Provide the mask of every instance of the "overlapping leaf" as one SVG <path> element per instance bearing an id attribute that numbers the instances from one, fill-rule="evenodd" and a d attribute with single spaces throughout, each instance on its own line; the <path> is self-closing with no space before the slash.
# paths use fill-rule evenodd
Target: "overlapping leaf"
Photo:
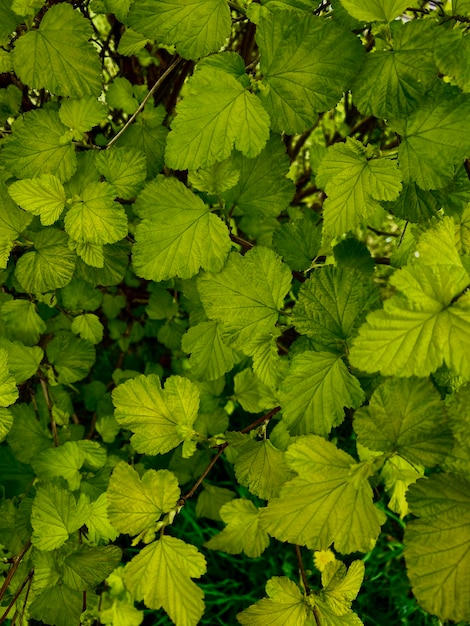
<path id="1" fill-rule="evenodd" d="M 358 39 L 335 23 L 309 15 L 300 15 L 294 12 L 287 11 L 283 13 L 269 14 L 261 19 L 257 28 L 256 38 L 260 51 L 260 68 L 263 78 L 260 88 L 260 99 L 271 117 L 273 130 L 285 132 L 289 134 L 299 133 L 312 126 L 315 121 L 317 112 L 328 110 L 334 106 L 348 88 L 362 60 L 363 50 Z"/>
<path id="2" fill-rule="evenodd" d="M 282 307 L 284 298 L 290 287 L 291 275 L 289 270 L 272 251 L 266 248 L 258 247 L 250 251 L 243 257 L 236 253 L 232 253 L 222 271 L 217 274 L 209 274 L 201 276 L 198 282 L 199 293 L 209 318 L 222 322 L 225 336 L 228 344 L 245 352 L 256 345 L 256 339 L 267 336 L 274 331 L 279 311 Z"/>
<path id="3" fill-rule="evenodd" d="M 203 556 L 195 547 L 176 538 L 163 535 L 159 540 L 147 546 L 126 565 L 124 576 L 126 586 L 135 596 L 139 600 L 144 600 L 147 607 L 159 610 L 162 606 L 175 624 L 188 626 L 194 626 L 198 624 L 204 610 L 203 592 L 190 578 L 198 578 L 206 572 L 206 562 Z"/>
<path id="4" fill-rule="evenodd" d="M 321 437 L 309 434 L 290 446 L 285 454 L 288 465 L 299 475 L 283 485 L 279 498 L 272 499 L 260 515 L 262 527 L 271 535 L 280 540 L 307 546 L 311 549 L 326 549 L 334 542 L 336 549 L 342 553 L 371 550 L 378 536 L 383 518 L 378 509 L 374 507 L 372 500 L 373 493 L 368 480 L 368 470 L 365 465 L 357 464 L 349 455 Z"/>
<path id="5" fill-rule="evenodd" d="M 238 554 L 243 553 L 252 558 L 259 557 L 269 545 L 269 537 L 259 524 L 259 511 L 250 500 L 243 499 L 235 499 L 223 505 L 220 510 L 221 519 L 228 525 L 222 531 L 205 543 L 205 547 L 214 550 L 220 550 L 229 554 Z"/>
<path id="6" fill-rule="evenodd" d="M 96 353 L 92 344 L 87 340 L 75 337 L 71 332 L 63 332 L 57 334 L 48 344 L 46 350 L 47 355 L 50 362 L 54 367 L 58 375 L 58 382 L 66 384 L 75 382 L 84 378 L 88 373 L 95 360 Z"/>
<path id="7" fill-rule="evenodd" d="M 202 200 L 176 179 L 169 178 L 162 181 L 155 181 L 149 184 L 139 197 L 136 210 L 143 219 L 136 232 L 136 243 L 133 250 L 133 263 L 138 275 L 152 280 L 159 281 L 174 277 L 189 278 L 196 274 L 200 268 L 216 272 L 221 269 L 231 246 L 228 230 L 222 220 L 210 212 L 209 208 Z"/>
<path id="8" fill-rule="evenodd" d="M 318 169 L 317 176 L 317 184 L 323 188 L 328 196 L 324 203 L 324 233 L 330 237 L 339 236 L 351 230 L 363 221 L 372 216 L 380 207 L 379 201 L 393 200 L 397 198 L 402 187 L 401 176 L 396 163 L 388 159 L 371 158 L 367 148 L 355 139 L 347 138 L 346 143 L 330 146 Z"/>
<path id="9" fill-rule="evenodd" d="M 353 0 L 341 0 L 341 2 L 348 12 L 357 19 L 369 22 L 372 21 L 383 21 L 390 22 L 402 13 L 409 7 L 415 4 L 413 1 L 407 0 L 363 0 L 359 5 Z"/>
<path id="10" fill-rule="evenodd" d="M 234 146 L 247 157 L 252 158 L 258 155 L 264 147 L 269 137 L 269 117 L 257 96 L 250 93 L 232 74 L 203 65 L 188 82 L 185 95 L 176 108 L 176 116 L 172 123 L 167 142 L 166 164 L 174 169 L 195 169 L 208 166 L 217 161 L 223 161 L 229 157 Z"/>
<path id="11" fill-rule="evenodd" d="M 189 361 L 191 368 L 191 372 L 198 378 L 202 380 L 215 380 L 232 369 L 236 359 L 236 354 L 233 349 L 226 346 L 222 341 L 220 327 L 220 322 L 210 321 L 208 322 L 202 322 L 190 328 L 182 339 L 182 348 L 191 355 Z"/>
<path id="12" fill-rule="evenodd" d="M 0 349 L 0 407 L 6 407 L 14 403 L 18 397 L 18 390 L 16 386 L 14 377 L 10 373 L 8 367 L 8 353 L 5 349 Z"/>
<path id="13" fill-rule="evenodd" d="M 13 183 L 8 187 L 8 192 L 18 205 L 25 210 L 40 217 L 42 224 L 46 226 L 52 225 L 60 216 L 64 208 L 66 200 L 65 190 L 59 179 L 55 176 L 51 174 L 44 174 L 32 179 L 25 179 Z"/>
<path id="14" fill-rule="evenodd" d="M 373 450 L 384 452 L 396 452 L 414 464 L 431 467 L 442 461 L 452 448 L 452 438 L 447 422 L 445 406 L 438 393 L 427 379 L 406 378 L 408 379 L 389 379 L 375 390 L 367 407 L 360 408 L 355 414 L 354 428 L 360 443 Z"/>
<path id="15" fill-rule="evenodd" d="M 101 90 L 101 80 L 100 63 L 97 51 L 88 40 L 92 34 L 91 23 L 66 3 L 59 3 L 49 9 L 43 18 L 38 30 L 31 30 L 17 40 L 13 54 L 14 68 L 23 83 L 34 89 L 45 88 L 56 95 L 80 97 L 86 95 L 98 96 Z"/>
<path id="16" fill-rule="evenodd" d="M 273 577 L 266 583 L 266 592 L 269 598 L 264 598 L 237 615 L 238 622 L 246 626 L 303 626 L 308 624 L 309 611 L 303 595 L 297 585 L 292 581 L 286 577 Z"/>
<path id="17" fill-rule="evenodd" d="M 344 420 L 344 407 L 358 408 L 364 399 L 364 394 L 357 379 L 350 373 L 340 357 L 330 352 L 318 352 L 308 351 L 294 357 L 280 391 L 280 402 L 283 412 L 283 419 L 291 435 L 314 434 L 327 436 L 333 427 L 338 425 Z"/>
<path id="18" fill-rule="evenodd" d="M 149 454 L 163 454 L 176 447 L 184 441 L 190 440 L 193 434 L 193 425 L 196 418 L 199 406 L 199 392 L 196 386 L 188 379 L 177 376 L 172 376 L 166 380 L 165 389 L 162 389 L 159 377 L 153 374 L 148 376 L 141 375 L 118 386 L 113 392 L 113 401 L 116 407 L 115 414 L 116 419 L 121 426 L 134 432 L 130 442 L 138 452 Z"/>

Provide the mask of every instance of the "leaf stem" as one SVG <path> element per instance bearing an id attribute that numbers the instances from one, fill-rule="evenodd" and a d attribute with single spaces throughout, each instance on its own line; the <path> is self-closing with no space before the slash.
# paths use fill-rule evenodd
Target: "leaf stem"
<path id="1" fill-rule="evenodd" d="M 178 55 L 173 62 L 153 85 L 137 109 L 127 121 L 121 130 L 110 140 L 105 149 L 111 148 L 126 131 L 131 124 L 145 107 L 148 101 L 157 89 L 163 82 L 173 69 L 183 60 Z"/>
<path id="2" fill-rule="evenodd" d="M 230 8 L 240 13 L 245 16 L 247 15 L 247 14 L 246 10 L 235 2 L 228 0 L 228 4 Z"/>
<path id="3" fill-rule="evenodd" d="M 3 584 L 0 590 L 0 602 L 3 597 L 10 583 L 22 560 L 25 555 L 31 546 L 31 541 L 28 540 L 23 548 L 20 553 L 12 558 L 12 564 L 6 576 Z"/>
<path id="4" fill-rule="evenodd" d="M 54 446 L 57 447 L 59 446 L 59 443 L 56 423 L 52 414 L 52 405 L 49 394 L 47 384 L 44 378 L 40 377 L 40 381 L 43 393 L 46 403 L 50 417 L 52 433 L 53 434 Z"/>
<path id="5" fill-rule="evenodd" d="M 299 568 L 300 573 L 303 586 L 304 586 L 306 596 L 311 595 L 311 591 L 308 582 L 305 570 L 301 553 L 300 547 L 297 543 L 295 546 L 295 550 Z"/>
<path id="6" fill-rule="evenodd" d="M 31 584 L 32 577 L 34 573 L 34 571 L 32 568 L 23 582 L 19 588 L 18 588 L 3 614 L 0 618 L 0 625 L 7 619 L 8 614 L 22 592 L 27 583 Z M 27 597 L 29 594 L 29 587 L 27 591 Z"/>

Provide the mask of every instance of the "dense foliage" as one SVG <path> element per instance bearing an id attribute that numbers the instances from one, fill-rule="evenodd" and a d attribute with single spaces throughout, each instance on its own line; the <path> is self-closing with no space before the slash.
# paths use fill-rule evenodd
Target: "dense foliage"
<path id="1" fill-rule="evenodd" d="M 133 0 L 2 0 L 0 6 L 0 286 L 0 547 L 3 553 L 0 622 L 20 624 L 139 626 L 145 624 L 245 624 L 249 626 L 355 626 L 361 624 L 433 624 L 470 619 L 470 161 L 470 0 L 431 2 L 407 0 Z M 373 615 L 374 591 L 384 597 L 400 597 L 401 611 Z M 380 587 L 385 572 L 393 586 Z"/>

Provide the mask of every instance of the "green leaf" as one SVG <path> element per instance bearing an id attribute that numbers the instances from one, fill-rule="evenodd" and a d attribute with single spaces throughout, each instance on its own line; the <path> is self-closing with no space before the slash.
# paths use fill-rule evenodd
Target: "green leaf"
<path id="1" fill-rule="evenodd" d="M 116 419 L 121 426 L 134 432 L 131 442 L 137 452 L 149 454 L 163 454 L 173 449 L 183 442 L 191 440 L 193 433 L 193 425 L 196 418 L 199 406 L 199 392 L 195 384 L 185 378 L 177 376 L 172 376 L 167 379 L 164 390 L 157 375 L 152 374 L 148 376 L 139 376 L 133 380 L 129 380 L 115 388 L 113 392 L 113 401 L 116 407 L 115 414 Z"/>
<path id="2" fill-rule="evenodd" d="M 113 147 L 113 149 L 102 151 L 96 155 L 95 162 L 98 170 L 114 188 L 118 197 L 126 199 L 133 198 L 142 187 L 147 175 L 147 168 L 145 156 L 140 150 L 128 148 L 119 148 Z"/>
<path id="3" fill-rule="evenodd" d="M 92 35 L 91 23 L 66 3 L 59 3 L 48 10 L 42 19 L 38 30 L 31 30 L 17 40 L 13 53 L 15 71 L 23 83 L 34 89 L 44 88 L 57 95 L 78 97 L 88 95 L 98 96 L 101 91 L 101 80 L 100 63 L 97 51 L 88 40 Z"/>
<path id="4" fill-rule="evenodd" d="M 341 2 L 348 12 L 357 19 L 368 22 L 375 21 L 383 21 L 390 22 L 395 18 L 403 13 L 407 8 L 416 4 L 415 2 L 408 0 L 363 0 L 359 6 L 354 0 L 341 0 Z"/>
<path id="5" fill-rule="evenodd" d="M 125 56 L 133 56 L 135 55 L 150 42 L 150 40 L 134 30 L 130 28 L 126 28 L 119 42 L 118 49 L 118 53 Z"/>
<path id="6" fill-rule="evenodd" d="M 397 198 L 402 187 L 401 176 L 396 163 L 388 159 L 371 159 L 368 153 L 369 147 L 365 147 L 356 139 L 347 138 L 346 143 L 336 144 L 329 147 L 325 156 L 320 163 L 316 179 L 319 186 L 323 187 L 328 197 L 324 203 L 324 233 L 333 238 L 351 230 L 374 214 L 380 206 L 378 201 L 391 200 Z"/>
<path id="7" fill-rule="evenodd" d="M 213 195 L 219 195 L 235 186 L 239 180 L 240 176 L 240 172 L 230 159 L 220 162 L 216 162 L 206 168 L 200 168 L 197 170 L 188 172 L 188 182 L 197 189 Z"/>
<path id="8" fill-rule="evenodd" d="M 21 384 L 31 377 L 35 375 L 42 360 L 44 355 L 43 350 L 38 346 L 28 347 L 17 341 L 10 341 L 4 337 L 0 337 L 0 349 L 5 349 L 8 353 L 8 365 L 10 373 L 12 374 L 17 384 Z"/>
<path id="9" fill-rule="evenodd" d="M 292 270 L 305 270 L 311 265 L 312 261 L 317 255 L 320 249 L 322 234 L 322 229 L 316 225 L 312 220 L 306 217 L 284 224 L 273 233 L 273 246 L 276 252 L 282 256 L 285 263 L 287 263 Z"/>
<path id="10" fill-rule="evenodd" d="M 36 307 L 33 303 L 26 300 L 17 299 L 6 302 L 0 307 L 0 320 L 4 323 L 7 337 L 13 341 L 18 340 L 27 345 L 31 346 L 37 344 L 42 334 L 46 332 L 47 326 L 37 312 Z"/>
<path id="11" fill-rule="evenodd" d="M 180 496 L 180 490 L 175 475 L 167 470 L 147 470 L 141 478 L 136 470 L 122 461 L 113 470 L 107 491 L 108 505 L 108 512 L 111 523 L 121 532 L 136 535 L 148 530 L 157 529 L 157 523 L 163 513 L 167 513 L 175 507 Z"/>
<path id="12" fill-rule="evenodd" d="M 129 147 L 137 149 L 141 151 L 145 154 L 147 162 L 148 177 L 155 176 L 162 168 L 164 164 L 164 154 L 168 129 L 161 125 L 166 116 L 166 112 L 162 105 L 151 109 L 148 104 L 144 110 L 140 113 L 136 119 L 116 143 L 117 146 Z"/>
<path id="13" fill-rule="evenodd" d="M 327 436 L 332 428 L 341 424 L 344 419 L 344 407 L 353 408 L 358 408 L 364 399 L 364 394 L 357 379 L 351 374 L 342 360 L 336 355 L 329 352 L 319 352 L 307 351 L 294 357 L 279 393 L 279 399 L 283 412 L 283 418 L 291 435 L 313 434 Z"/>
<path id="14" fill-rule="evenodd" d="M 252 158 L 258 155 L 265 146 L 269 136 L 269 118 L 258 97 L 248 92 L 238 80 L 230 74 L 204 65 L 189 80 L 186 86 L 185 95 L 176 107 L 176 116 L 171 125 L 171 131 L 168 136 L 165 161 L 169 167 L 179 170 L 206 167 L 217 161 L 223 161 L 229 157 L 234 146 L 247 157 Z M 240 124 L 242 118 L 244 123 Z"/>
<path id="15" fill-rule="evenodd" d="M 139 102 L 136 96 L 132 85 L 127 78 L 118 76 L 109 84 L 106 95 L 108 106 L 114 109 L 121 110 L 131 116 L 137 109 L 139 105 Z"/>
<path id="16" fill-rule="evenodd" d="M 88 373 L 95 361 L 96 354 L 93 345 L 84 339 L 77 338 L 71 333 L 63 332 L 58 334 L 47 344 L 46 353 L 49 361 L 53 366 L 58 375 L 58 382 L 64 384 L 69 384 L 83 379 Z"/>
<path id="17" fill-rule="evenodd" d="M 85 134 L 106 118 L 106 110 L 102 102 L 98 101 L 95 97 L 91 96 L 77 99 L 68 98 L 62 101 L 59 112 L 59 116 L 63 124 L 73 131 L 74 139 L 78 141 L 82 140 Z"/>
<path id="18" fill-rule="evenodd" d="M 86 590 L 91 591 L 110 574 L 120 563 L 122 554 L 120 549 L 116 546 L 108 546 L 92 547 L 84 545 L 70 547 L 69 552 L 65 557 L 61 568 L 64 583 L 71 588 L 80 591 Z"/>
<path id="19" fill-rule="evenodd" d="M 135 595 L 138 600 L 144 600 L 147 607 L 158 610 L 162 606 L 174 623 L 189 626 L 197 626 L 204 610 L 203 592 L 190 578 L 200 578 L 206 571 L 206 562 L 203 555 L 199 553 L 195 547 L 176 538 L 164 535 L 157 541 L 146 547 L 126 565 L 124 576 L 126 587 Z"/>
<path id="20" fill-rule="evenodd" d="M 132 4 L 129 12 L 128 19 L 129 26 L 148 37 L 165 43 L 174 45 L 180 55 L 186 58 L 195 60 L 219 49 L 225 42 L 230 33 L 231 25 L 230 10 L 225 0 L 144 0 Z"/>
<path id="21" fill-rule="evenodd" d="M 217 274 L 202 275 L 198 281 L 198 290 L 208 317 L 223 323 L 224 337 L 228 344 L 246 353 L 257 346 L 256 341 L 274 332 L 278 316 L 278 311 L 282 308 L 284 299 L 290 287 L 291 275 L 289 270 L 271 250 L 261 247 L 251 249 L 243 258 L 237 253 L 231 253 L 222 271 Z"/>
<path id="22" fill-rule="evenodd" d="M 373 492 L 368 481 L 369 470 L 366 465 L 356 463 L 352 457 L 321 437 L 310 435 L 300 439 L 289 447 L 286 453 L 286 462 L 299 476 L 285 483 L 278 498 L 270 500 L 269 505 L 260 513 L 262 526 L 268 533 L 281 541 L 305 545 L 310 549 L 326 549 L 334 542 L 336 550 L 342 553 L 361 551 L 368 552 L 373 546 L 378 536 L 384 517 L 372 503 Z"/>
<path id="23" fill-rule="evenodd" d="M 120 283 L 124 277 L 129 261 L 129 247 L 127 243 L 122 241 L 115 244 L 100 246 L 92 244 L 79 244 L 73 245 L 73 249 L 77 249 L 88 261 L 98 262 L 101 264 L 92 266 L 86 264 L 80 259 L 78 260 L 76 273 L 77 277 L 86 280 L 94 286 L 102 285 L 107 286 L 116 285 Z"/>
<path id="24" fill-rule="evenodd" d="M 220 514 L 221 507 L 235 498 L 236 494 L 231 490 L 213 485 L 203 482 L 203 491 L 199 494 L 196 505 L 196 514 L 198 518 L 205 517 L 217 521 L 222 521 Z"/>
<path id="25" fill-rule="evenodd" d="M 0 408 L 0 442 L 2 442 L 7 436 L 10 431 L 13 424 L 13 416 L 10 411 L 5 408 Z"/>
<path id="26" fill-rule="evenodd" d="M 88 283 L 83 280 L 77 279 L 73 279 L 70 283 L 61 289 L 60 293 L 63 307 L 67 310 L 72 312 L 93 311 L 97 309 L 102 303 L 103 299 L 103 295 L 99 290 L 94 288 Z"/>
<path id="27" fill-rule="evenodd" d="M 290 134 L 300 133 L 314 125 L 316 113 L 333 108 L 347 90 L 363 58 L 363 48 L 357 38 L 334 22 L 310 15 L 300 15 L 294 12 L 285 11 L 263 17 L 257 27 L 256 38 L 260 51 L 260 69 L 263 79 L 260 85 L 260 98 L 272 120 L 272 129 Z"/>
<path id="28" fill-rule="evenodd" d="M 315 349 L 319 351 L 326 350 L 335 353 L 344 354 L 345 345 L 355 334 L 357 329 L 367 312 L 379 303 L 379 293 L 375 286 L 361 274 L 354 270 L 346 270 L 328 266 L 323 268 L 318 268 L 302 286 L 299 292 L 298 301 L 293 310 L 292 321 L 298 332 L 307 335 Z"/>
<path id="29" fill-rule="evenodd" d="M 422 189 L 435 189 L 445 186 L 453 175 L 454 166 L 465 160 L 470 154 L 470 95 L 458 93 L 454 87 L 444 84 L 438 89 L 434 89 L 424 103 L 406 118 L 391 125 L 402 137 L 398 152 L 400 168 L 406 181 L 415 181 Z"/>
<path id="30" fill-rule="evenodd" d="M 207 322 L 202 322 L 190 328 L 182 338 L 182 348 L 185 352 L 190 353 L 190 357 L 189 362 L 191 366 L 191 373 L 197 378 L 201 380 L 216 380 L 232 369 L 236 360 L 236 353 L 230 348 L 223 343 L 220 330 L 221 324 L 218 322 L 211 321 Z"/>
<path id="31" fill-rule="evenodd" d="M 461 295 L 470 283 L 470 279 L 461 262 L 455 246 L 453 221 L 447 217 L 425 233 L 418 244 L 414 263 L 396 272 L 390 282 L 403 293 L 394 296 L 386 301 L 383 309 L 369 314 L 366 323 L 362 325 L 351 349 L 350 356 L 352 365 L 368 372 L 380 371 L 387 375 L 410 376 L 426 376 L 435 371 L 443 362 L 466 379 L 470 379 L 470 360 L 467 348 L 470 325 L 470 294 Z"/>
<path id="32" fill-rule="evenodd" d="M 284 452 L 274 447 L 272 443 L 267 439 L 260 441 L 249 439 L 240 446 L 235 447 L 237 454 L 234 463 L 235 474 L 239 483 L 249 489 L 251 493 L 263 499 L 269 500 L 270 498 L 278 496 L 281 488 L 286 481 L 292 477 L 292 473 L 286 465 Z"/>
<path id="33" fill-rule="evenodd" d="M 88 313 L 75 317 L 71 326 L 71 330 L 74 334 L 78 334 L 81 338 L 86 340 L 93 344 L 98 344 L 102 341 L 103 337 L 104 328 L 97 315 Z"/>
<path id="34" fill-rule="evenodd" d="M 245 499 L 236 499 L 223 505 L 220 512 L 223 521 L 227 524 L 226 528 L 205 543 L 205 547 L 214 550 L 220 550 L 229 554 L 240 554 L 242 552 L 251 558 L 259 557 L 269 545 L 269 537 L 259 525 L 259 509 L 256 508 L 253 503 Z"/>
<path id="35" fill-rule="evenodd" d="M 138 275 L 151 280 L 160 281 L 177 276 L 184 278 L 189 278 L 196 274 L 200 268 L 217 272 L 222 268 L 231 246 L 228 230 L 220 218 L 210 212 L 209 208 L 202 200 L 176 179 L 170 178 L 161 181 L 152 181 L 140 195 L 136 205 L 136 211 L 143 219 L 136 231 L 136 243 L 133 249 L 133 263 Z"/>
<path id="36" fill-rule="evenodd" d="M 246 215 L 259 215 L 265 217 L 277 217 L 282 211 L 286 209 L 293 197 L 295 190 L 293 182 L 286 177 L 289 170 L 289 160 L 286 154 L 284 145 L 278 137 L 272 137 L 259 155 L 254 158 L 248 158 L 239 152 L 235 152 L 232 157 L 233 166 L 240 172 L 240 178 L 237 184 L 223 195 L 227 207 L 235 207 Z"/>
<path id="37" fill-rule="evenodd" d="M 83 591 L 74 590 L 63 584 L 56 584 L 47 587 L 40 592 L 33 601 L 29 607 L 29 612 L 34 619 L 58 626 L 69 626 L 78 622 L 83 611 Z M 87 600 L 93 602 L 94 593 L 87 593 Z"/>
<path id="38" fill-rule="evenodd" d="M 2 46 L 9 43 L 12 34 L 15 30 L 18 24 L 22 20 L 11 10 L 11 4 L 9 0 L 2 0 L 0 4 L 0 13 L 1 17 L 0 26 L 0 42 Z"/>
<path id="39" fill-rule="evenodd" d="M 41 223 L 48 227 L 58 220 L 65 206 L 66 198 L 64 187 L 60 181 L 56 176 L 49 174 L 44 174 L 32 179 L 24 179 L 13 183 L 8 187 L 8 192 L 18 205 L 25 210 L 40 217 Z"/>
<path id="40" fill-rule="evenodd" d="M 0 162 L 4 167 L 18 178 L 30 178 L 49 173 L 54 175 L 62 182 L 69 180 L 77 169 L 77 159 L 72 141 L 72 134 L 60 120 L 59 116 L 55 111 L 43 110 L 33 110 L 16 119 L 12 129 L 12 134 L 5 144 L 0 156 Z"/>
<path id="41" fill-rule="evenodd" d="M 349 237 L 339 242 L 334 248 L 333 252 L 337 267 L 344 269 L 355 269 L 366 275 L 370 275 L 374 273 L 375 264 L 370 252 L 366 244 L 353 237 Z"/>
<path id="42" fill-rule="evenodd" d="M 4 183 L 0 181 L 0 240 L 13 242 L 23 231 L 29 224 L 33 218 L 22 210 L 18 208 L 11 198 Z"/>
<path id="43" fill-rule="evenodd" d="M 356 411 L 354 418 L 354 428 L 360 443 L 370 449 L 388 453 L 396 452 L 412 463 L 432 467 L 443 461 L 452 449 L 452 437 L 448 427 L 445 407 L 438 393 L 427 379 L 406 378 L 408 379 L 389 379 L 375 390 L 368 405 Z"/>
<path id="44" fill-rule="evenodd" d="M 69 441 L 58 447 L 50 448 L 43 451 L 30 461 L 36 473 L 41 480 L 48 481 L 56 477 L 61 476 L 66 480 L 71 491 L 75 491 L 79 489 L 81 480 L 80 470 L 85 460 L 85 455 L 78 441 Z"/>
<path id="45" fill-rule="evenodd" d="M 414 183 L 405 183 L 399 197 L 394 201 L 385 203 L 384 207 L 391 211 L 393 214 L 402 219 L 417 223 L 424 222 L 436 216 L 441 207 L 441 203 L 436 193 L 428 190 L 423 190 Z"/>
<path id="46" fill-rule="evenodd" d="M 424 609 L 434 615 L 457 622 L 470 620 L 470 598 L 466 582 L 470 577 L 470 562 L 468 558 L 470 547 L 470 483 L 464 479 L 453 475 L 439 474 L 419 481 L 410 487 L 409 500 L 411 511 L 422 518 L 408 522 L 404 539 L 406 547 L 405 554 L 408 572 L 414 593 L 418 601 Z"/>
<path id="47" fill-rule="evenodd" d="M 33 239 L 35 250 L 25 254 L 17 261 L 15 275 L 24 290 L 30 293 L 44 293 L 64 286 L 69 283 L 74 272 L 76 257 L 69 249 L 67 244 L 68 238 L 66 234 L 54 228 L 50 227 L 34 233 Z"/>
<path id="48" fill-rule="evenodd" d="M 108 501 L 106 492 L 103 492 L 95 501 L 91 503 L 91 511 L 87 521 L 87 538 L 91 545 L 97 545 L 101 543 L 115 540 L 119 534 L 118 532 L 111 523 L 107 512 L 108 506 Z M 103 438 L 105 442 L 107 440 Z"/>
<path id="49" fill-rule="evenodd" d="M 266 585 L 266 592 L 269 597 L 260 600 L 250 607 L 237 615 L 238 622 L 246 626 L 303 626 L 309 624 L 309 611 L 304 599 L 303 595 L 296 584 L 286 577 L 274 577 L 269 579 Z"/>
<path id="50" fill-rule="evenodd" d="M 353 561 L 348 568 L 340 561 L 336 560 L 327 564 L 322 572 L 322 580 L 323 590 L 319 595 L 330 610 L 337 616 L 346 615 L 351 612 L 351 603 L 357 596 L 364 578 L 365 567 L 364 562 L 359 560 Z"/>
<path id="51" fill-rule="evenodd" d="M 418 106 L 437 75 L 437 69 L 433 53 L 441 48 L 436 41 L 441 34 L 435 21 L 414 20 L 407 23 L 395 21 L 390 25 L 393 49 L 375 50 L 367 55 L 361 70 L 354 83 L 352 89 L 354 102 L 363 115 L 373 115 L 380 118 L 395 118 L 408 115 Z"/>
<path id="52" fill-rule="evenodd" d="M 89 184 L 81 195 L 80 200 L 75 202 L 65 216 L 65 229 L 72 239 L 81 243 L 104 244 L 114 243 L 126 237 L 128 233 L 127 218 L 124 208 L 114 200 L 116 193 L 114 188 L 110 184 L 102 182 Z"/>
<path id="53" fill-rule="evenodd" d="M 470 38 L 461 31 L 462 30 L 446 30 L 445 37 L 435 49 L 435 58 L 441 72 L 446 75 L 454 78 L 455 82 L 463 91 L 468 93 L 470 90 L 470 75 L 468 67 L 464 64 L 458 63 L 459 59 L 465 58 L 470 52 Z"/>
<path id="54" fill-rule="evenodd" d="M 72 533 L 76 531 L 85 524 L 89 513 L 89 503 L 87 498 L 82 494 L 77 502 L 72 494 L 65 490 L 52 484 L 39 485 L 33 504 L 31 516 L 31 524 L 33 528 L 33 534 L 31 540 L 34 546 L 41 550 L 48 551 L 54 550 L 62 546 Z"/>
<path id="55" fill-rule="evenodd" d="M 16 386 L 14 377 L 10 373 L 8 367 L 8 353 L 5 349 L 0 349 L 0 407 L 6 407 L 14 403 L 18 397 L 18 390 Z"/>

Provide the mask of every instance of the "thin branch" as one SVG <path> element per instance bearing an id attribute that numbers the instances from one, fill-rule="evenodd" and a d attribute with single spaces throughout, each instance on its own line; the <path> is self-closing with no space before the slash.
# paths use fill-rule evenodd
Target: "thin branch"
<path id="1" fill-rule="evenodd" d="M 8 614 L 22 592 L 27 583 L 31 583 L 32 577 L 34 573 L 34 569 L 31 569 L 20 587 L 18 588 L 3 614 L 0 618 L 0 625 L 7 619 Z M 28 589 L 27 596 L 29 593 L 29 587 Z"/>
<path id="2" fill-rule="evenodd" d="M 230 233 L 230 239 L 236 244 L 241 246 L 244 250 L 244 251 L 248 251 L 254 247 L 254 244 L 245 240 L 242 238 L 232 233 Z"/>
<path id="3" fill-rule="evenodd" d="M 304 587 L 306 596 L 310 595 L 311 591 L 308 582 L 305 570 L 301 553 L 300 546 L 296 544 L 295 549 L 299 570 L 301 577 L 302 583 Z"/>
<path id="4" fill-rule="evenodd" d="M 23 548 L 20 553 L 12 558 L 12 565 L 9 570 L 7 574 L 3 584 L 0 590 L 0 602 L 4 595 L 9 585 L 21 562 L 27 552 L 31 546 L 31 541 L 28 541 Z"/>
<path id="5" fill-rule="evenodd" d="M 145 107 L 148 101 L 175 67 L 182 61 L 181 57 L 177 56 L 173 62 L 165 71 L 155 83 L 149 91 L 137 109 L 133 114 L 127 121 L 121 130 L 114 136 L 106 146 L 106 150 L 107 149 L 111 148 L 116 142 L 126 131 L 140 113 Z"/>
<path id="6" fill-rule="evenodd" d="M 395 237 L 399 237 L 400 235 L 399 233 L 395 233 L 382 231 L 374 228 L 368 225 L 367 228 L 371 231 L 380 236 Z"/>
<path id="7" fill-rule="evenodd" d="M 183 506 L 188 499 L 192 497 L 198 488 L 210 472 L 218 460 L 229 443 L 226 442 L 220 445 L 216 454 L 212 459 L 202 474 L 187 494 L 182 497 L 179 502 L 179 506 Z M 268 413 L 259 418 L 239 432 L 243 434 L 247 433 L 261 425 L 262 423 L 271 419 L 274 415 L 280 411 L 280 406 L 273 409 Z"/>
<path id="8" fill-rule="evenodd" d="M 247 15 L 247 14 L 246 10 L 235 2 L 228 0 L 228 5 L 234 10 L 240 13 L 245 16 Z"/>

